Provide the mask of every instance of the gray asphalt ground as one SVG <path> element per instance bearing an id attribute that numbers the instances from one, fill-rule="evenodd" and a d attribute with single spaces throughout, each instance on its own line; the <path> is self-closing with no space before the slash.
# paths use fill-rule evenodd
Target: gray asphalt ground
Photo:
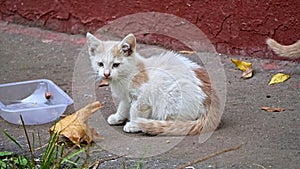
<path id="1" fill-rule="evenodd" d="M 85 35 L 71 35 L 0 22 L 0 84 L 35 79 L 50 79 L 54 82 L 74 99 L 75 103 L 66 110 L 65 115 L 70 114 L 86 103 L 96 100 L 105 101 L 103 109 L 95 114 L 90 122 L 103 137 L 103 140 L 96 141 L 91 148 L 90 155 L 90 161 L 101 160 L 123 154 L 128 156 L 112 160 L 107 160 L 97 168 L 123 168 L 123 164 L 128 168 L 135 168 L 140 160 L 144 168 L 172 168 L 231 147 L 242 145 L 239 149 L 224 153 L 189 167 L 194 168 L 217 169 L 221 168 L 268 169 L 297 169 L 300 165 L 300 67 L 298 62 L 273 60 L 234 56 L 227 56 L 210 53 L 204 54 L 212 57 L 217 63 L 219 58 L 223 66 L 219 73 L 225 75 L 218 85 L 224 85 L 227 90 L 224 94 L 225 106 L 221 126 L 203 143 L 199 143 L 199 136 L 189 136 L 181 138 L 165 137 L 152 137 L 141 134 L 126 134 L 122 132 L 122 126 L 108 126 L 104 119 L 117 110 L 107 87 L 98 88 L 90 93 L 85 91 L 91 86 L 95 86 L 88 63 L 80 60 L 80 53 L 85 44 Z M 22 126 L 11 124 L 0 118 L 0 128 L 13 136 L 26 148 L 27 144 Z M 241 79 L 241 72 L 230 62 L 231 57 L 253 63 L 254 75 L 251 79 Z M 42 144 L 46 144 L 49 137 L 48 131 L 53 122 L 47 124 L 31 126 L 26 126 L 29 133 L 39 134 Z M 281 72 L 291 74 L 291 79 L 283 83 L 274 85 L 267 85 L 272 75 Z M 0 135 L 0 151 L 11 151 L 22 153 L 16 146 L 3 135 Z M 286 111 L 272 113 L 260 110 L 260 106 L 281 107 Z M 84 73 L 82 84 L 76 77 L 78 69 Z M 145 141 L 144 148 L 133 144 L 137 141 Z M 141 50 L 150 46 L 142 45 Z"/>

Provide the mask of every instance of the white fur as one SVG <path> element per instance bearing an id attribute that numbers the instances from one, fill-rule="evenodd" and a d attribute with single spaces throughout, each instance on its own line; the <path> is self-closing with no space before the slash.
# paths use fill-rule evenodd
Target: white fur
<path id="1" fill-rule="evenodd" d="M 94 53 L 89 52 L 93 69 L 97 72 L 99 76 L 103 77 L 103 73 L 104 69 L 110 69 L 111 73 L 111 79 L 108 79 L 111 88 L 112 94 L 116 96 L 121 100 L 116 113 L 111 115 L 108 119 L 108 124 L 120 124 L 127 119 L 131 120 L 124 126 L 124 132 L 136 132 L 140 130 L 134 122 L 139 117 L 148 119 L 161 120 L 196 120 L 206 113 L 206 112 L 203 102 L 207 96 L 200 87 L 202 83 L 196 76 L 193 70 L 199 68 L 200 66 L 186 58 L 174 52 L 167 52 L 157 56 L 153 56 L 150 58 L 144 58 L 134 51 L 132 56 L 127 57 L 123 56 L 117 59 L 117 61 L 121 63 L 119 67 L 114 69 L 107 67 L 108 64 L 115 62 L 116 58 L 111 53 L 112 48 L 114 45 L 124 42 L 103 42 L 96 39 L 93 35 L 89 34 L 87 35 L 89 50 L 92 48 L 97 48 Z M 148 77 L 148 81 L 137 87 L 133 85 L 132 78 L 140 71 L 137 65 L 142 62 L 145 66 Z M 100 61 L 105 63 L 106 68 L 100 68 L 96 63 Z"/>

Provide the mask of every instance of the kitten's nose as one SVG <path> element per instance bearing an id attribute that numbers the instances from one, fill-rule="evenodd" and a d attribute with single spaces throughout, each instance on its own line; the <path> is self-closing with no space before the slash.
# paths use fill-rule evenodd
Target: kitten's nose
<path id="1" fill-rule="evenodd" d="M 107 78 L 109 78 L 110 74 L 111 73 L 104 73 L 104 77 Z"/>

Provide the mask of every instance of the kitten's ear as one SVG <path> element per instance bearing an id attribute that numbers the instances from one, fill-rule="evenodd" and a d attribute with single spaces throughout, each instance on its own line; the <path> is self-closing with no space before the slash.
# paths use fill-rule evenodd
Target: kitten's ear
<path id="1" fill-rule="evenodd" d="M 136 47 L 136 40 L 135 36 L 131 33 L 132 34 L 129 34 L 122 40 L 121 45 L 121 49 L 124 53 L 127 56 L 131 56 L 134 51 L 135 53 Z"/>
<path id="2" fill-rule="evenodd" d="M 103 46 L 102 41 L 98 39 L 90 33 L 88 31 L 86 35 L 87 41 L 88 49 L 90 56 L 95 56 L 97 51 L 100 50 L 100 51 L 103 50 Z"/>

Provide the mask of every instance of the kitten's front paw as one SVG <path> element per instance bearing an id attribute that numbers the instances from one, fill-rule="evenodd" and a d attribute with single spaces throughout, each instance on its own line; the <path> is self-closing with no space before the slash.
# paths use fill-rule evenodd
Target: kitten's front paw
<path id="1" fill-rule="evenodd" d="M 125 122 L 124 121 L 127 119 L 122 118 L 120 115 L 116 114 L 113 114 L 109 116 L 107 121 L 109 121 L 107 122 L 111 125 L 121 124 Z"/>
<path id="2" fill-rule="evenodd" d="M 123 129 L 123 131 L 124 131 L 128 133 L 134 133 L 142 131 L 141 130 L 137 125 L 136 123 L 128 122 L 127 122 Z"/>

